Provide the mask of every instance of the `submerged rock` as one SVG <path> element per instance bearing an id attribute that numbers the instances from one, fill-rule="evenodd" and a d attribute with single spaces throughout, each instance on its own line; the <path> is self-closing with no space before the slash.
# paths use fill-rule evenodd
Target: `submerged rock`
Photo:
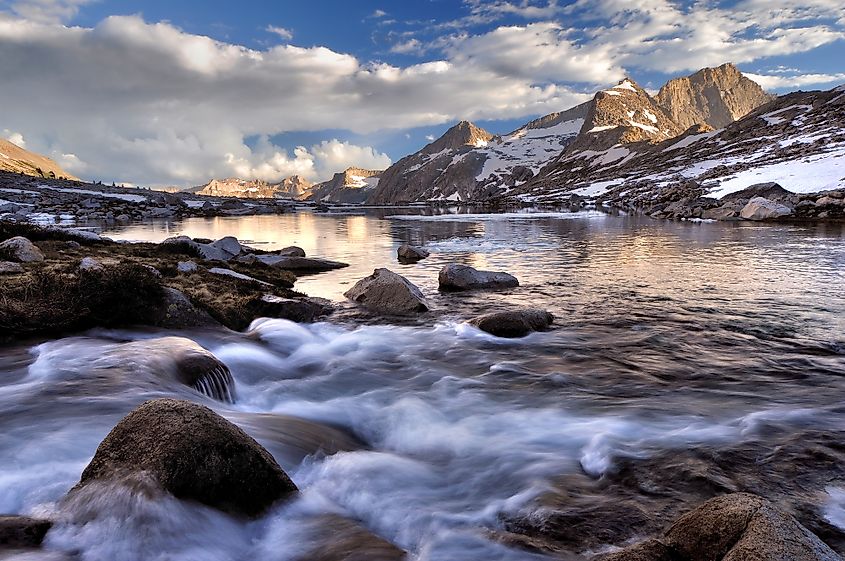
<path id="1" fill-rule="evenodd" d="M 748 220 L 758 221 L 777 218 L 790 215 L 793 213 L 792 209 L 784 205 L 762 197 L 754 197 L 743 208 L 740 213 L 741 218 Z"/>
<path id="2" fill-rule="evenodd" d="M 427 258 L 431 253 L 423 248 L 422 248 L 405 244 L 398 248 L 397 252 L 397 256 L 400 262 L 407 262 L 409 263 L 418 261 Z"/>
<path id="3" fill-rule="evenodd" d="M 482 315 L 469 321 L 469 323 L 486 332 L 499 337 L 521 337 L 535 331 L 547 330 L 554 321 L 554 317 L 551 313 L 540 309 L 527 308 L 525 309 L 496 312 Z"/>
<path id="4" fill-rule="evenodd" d="M 414 285 L 404 277 L 385 268 L 379 268 L 374 270 L 373 274 L 360 280 L 349 290 L 343 295 L 348 298 L 375 312 L 396 315 L 402 315 L 425 312 L 431 309 L 419 288 Z"/>
<path id="5" fill-rule="evenodd" d="M 0 548 L 32 548 L 40 546 L 47 532 L 52 527 L 52 522 L 48 520 L 33 518 L 25 516 L 7 515 L 0 515 Z"/>
<path id="6" fill-rule="evenodd" d="M 334 514 L 326 514 L 316 518 L 310 525 L 308 542 L 312 542 L 318 544 L 313 550 L 302 556 L 297 558 L 298 561 L 401 561 L 407 558 L 407 553 L 393 544 L 374 534 L 362 526 L 350 520 Z"/>
<path id="7" fill-rule="evenodd" d="M 347 263 L 338 262 L 325 259 L 277 255 L 263 255 L 258 257 L 258 260 L 279 269 L 300 272 L 322 272 L 341 268 L 348 267 Z"/>
<path id="8" fill-rule="evenodd" d="M 39 262 L 44 261 L 45 257 L 41 250 L 28 239 L 21 236 L 15 236 L 0 243 L 0 255 L 13 261 L 26 263 L 31 262 Z"/>
<path id="9" fill-rule="evenodd" d="M 517 278 L 504 272 L 480 271 L 465 265 L 452 263 L 443 267 L 439 274 L 439 285 L 442 290 L 459 290 L 482 289 L 508 288 L 520 286 Z"/>
<path id="10" fill-rule="evenodd" d="M 319 318 L 331 314 L 334 310 L 330 301 L 325 299 L 308 297 L 302 298 L 285 298 L 268 294 L 262 297 L 261 314 L 268 317 L 287 319 L 299 323 L 310 323 L 315 321 Z"/>
<path id="11" fill-rule="evenodd" d="M 267 451 L 241 429 L 202 405 L 176 399 L 157 399 L 143 403 L 118 423 L 102 442 L 71 494 L 97 481 L 132 481 L 137 478 L 150 477 L 166 491 L 181 499 L 194 500 L 229 513 L 254 517 L 260 515 L 276 502 L 291 496 L 297 488 Z"/>

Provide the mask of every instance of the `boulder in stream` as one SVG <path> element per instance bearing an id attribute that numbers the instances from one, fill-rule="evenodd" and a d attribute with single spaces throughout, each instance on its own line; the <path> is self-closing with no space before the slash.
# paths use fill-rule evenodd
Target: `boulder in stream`
<path id="1" fill-rule="evenodd" d="M 26 516 L 8 515 L 0 515 L 0 548 L 32 548 L 40 546 L 47 532 L 52 527 L 52 522 L 48 520 L 34 518 Z"/>
<path id="2" fill-rule="evenodd" d="M 522 337 L 532 332 L 545 330 L 549 328 L 554 320 L 554 316 L 545 310 L 532 308 L 495 312 L 482 315 L 470 320 L 469 323 L 488 333 L 500 337 Z"/>
<path id="3" fill-rule="evenodd" d="M 429 311 L 430 307 L 422 293 L 418 288 L 404 277 L 385 268 L 379 268 L 374 270 L 373 274 L 360 280 L 349 290 L 343 295 L 348 298 L 375 312 L 393 315 L 404 315 Z"/>
<path id="4" fill-rule="evenodd" d="M 480 271 L 466 265 L 452 263 L 443 267 L 439 273 L 439 281 L 440 289 L 455 291 L 477 289 L 486 289 L 509 288 L 520 286 L 517 278 L 505 272 Z"/>
<path id="5" fill-rule="evenodd" d="M 407 244 L 403 244 L 398 248 L 397 253 L 398 260 L 402 263 L 412 263 L 427 258 L 430 254 L 430 252 L 423 248 Z"/>
<path id="6" fill-rule="evenodd" d="M 163 489 L 178 498 L 196 501 L 232 514 L 253 517 L 259 516 L 275 503 L 294 494 L 297 488 L 269 453 L 241 429 L 202 405 L 176 399 L 156 399 L 144 403 L 119 422 L 101 443 L 71 494 L 95 482 L 141 480 L 149 476 Z"/>

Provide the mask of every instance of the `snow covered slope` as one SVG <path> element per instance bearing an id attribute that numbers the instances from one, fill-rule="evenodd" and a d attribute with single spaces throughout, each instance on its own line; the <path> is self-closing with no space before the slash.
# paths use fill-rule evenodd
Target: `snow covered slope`
<path id="1" fill-rule="evenodd" d="M 573 146 L 536 178 L 520 189 L 521 198 L 531 200 L 559 200 L 575 194 L 617 203 L 645 202 L 659 199 L 680 185 L 686 185 L 685 193 L 717 198 L 739 191 L 753 184 L 774 181 L 793 193 L 811 193 L 845 188 L 845 90 L 841 87 L 823 92 L 795 92 L 778 98 L 758 108 L 745 117 L 715 132 L 703 126 L 692 128 L 680 136 L 657 144 L 642 142 L 624 146 L 617 145 L 601 150 L 583 150 Z"/>

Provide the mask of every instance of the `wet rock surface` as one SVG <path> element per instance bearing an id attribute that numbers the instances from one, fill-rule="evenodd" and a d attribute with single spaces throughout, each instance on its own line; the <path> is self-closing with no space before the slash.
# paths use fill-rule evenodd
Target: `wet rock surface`
<path id="1" fill-rule="evenodd" d="M 430 255 L 429 251 L 425 250 L 424 248 L 403 244 L 398 248 L 397 253 L 398 261 L 406 263 L 412 263 L 424 259 Z"/>
<path id="2" fill-rule="evenodd" d="M 230 513 L 252 517 L 261 514 L 276 502 L 291 496 L 297 489 L 268 452 L 244 432 L 206 407 L 186 401 L 171 399 L 157 399 L 143 404 L 121 420 L 101 443 L 72 494 L 94 482 L 130 480 L 139 475 L 149 476 L 165 490 L 178 498 L 194 500 Z"/>
<path id="3" fill-rule="evenodd" d="M 402 315 L 419 313 L 428 311 L 430 307 L 421 291 L 404 277 L 385 268 L 375 269 L 372 275 L 360 280 L 343 295 L 374 312 L 385 314 Z"/>
<path id="4" fill-rule="evenodd" d="M 40 546 L 46 534 L 52 525 L 52 521 L 25 516 L 9 515 L 0 515 L 0 550 L 4 549 L 21 548 L 34 548 Z"/>
<path id="5" fill-rule="evenodd" d="M 480 271 L 466 265 L 452 263 L 445 266 L 440 270 L 438 278 L 440 289 L 448 291 L 457 291 L 479 289 L 491 289 L 510 288 L 520 286 L 517 278 L 505 272 Z"/>
<path id="6" fill-rule="evenodd" d="M 489 313 L 472 319 L 469 323 L 488 333 L 501 337 L 515 338 L 524 336 L 532 332 L 546 330 L 552 325 L 554 318 L 552 314 L 544 310 L 538 309 L 521 309 Z"/>

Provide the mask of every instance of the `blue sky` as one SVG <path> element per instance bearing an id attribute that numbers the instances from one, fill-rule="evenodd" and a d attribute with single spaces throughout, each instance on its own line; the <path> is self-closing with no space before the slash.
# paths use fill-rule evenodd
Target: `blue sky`
<path id="1" fill-rule="evenodd" d="M 648 89 L 656 89 L 669 78 L 730 61 L 772 92 L 829 87 L 845 82 L 845 9 L 840 1 L 744 0 L 737 1 L 605 0 L 550 1 L 546 0 L 428 0 L 393 2 L 314 0 L 309 2 L 267 1 L 0 0 L 0 72 L 17 78 L 0 91 L 0 133 L 55 158 L 70 171 L 86 178 L 146 184 L 197 184 L 213 176 L 239 175 L 273 180 L 294 172 L 319 180 L 348 165 L 383 166 L 419 148 L 464 117 L 495 133 L 505 133 L 536 116 L 569 108 L 628 74 Z"/>

